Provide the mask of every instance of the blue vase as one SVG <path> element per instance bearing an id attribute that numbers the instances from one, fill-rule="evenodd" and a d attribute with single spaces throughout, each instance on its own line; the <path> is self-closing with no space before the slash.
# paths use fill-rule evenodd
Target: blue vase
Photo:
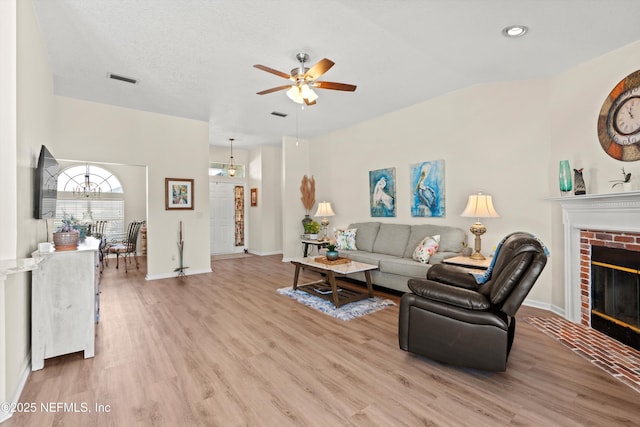
<path id="1" fill-rule="evenodd" d="M 571 170 L 568 160 L 561 160 L 559 166 L 559 185 L 562 197 L 563 196 L 571 194 L 572 187 L 572 183 Z"/>
<path id="2" fill-rule="evenodd" d="M 339 254 L 337 250 L 329 251 L 329 249 L 326 253 L 326 259 L 332 261 L 332 260 L 336 260 L 339 258 Z"/>

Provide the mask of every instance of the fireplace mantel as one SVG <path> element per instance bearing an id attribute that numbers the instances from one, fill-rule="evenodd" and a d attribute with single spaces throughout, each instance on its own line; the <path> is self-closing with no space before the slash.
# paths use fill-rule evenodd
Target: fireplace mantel
<path id="1" fill-rule="evenodd" d="M 640 191 L 629 192 L 585 195 L 550 198 L 546 200 L 560 203 L 562 207 L 564 232 L 564 253 L 565 301 L 565 317 L 572 322 L 580 323 L 581 312 L 580 277 L 580 230 L 597 230 L 640 233 Z"/>

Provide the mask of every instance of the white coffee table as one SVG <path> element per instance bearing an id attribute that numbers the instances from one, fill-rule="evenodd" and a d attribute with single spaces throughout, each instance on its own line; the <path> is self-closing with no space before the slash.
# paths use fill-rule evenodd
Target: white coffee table
<path id="1" fill-rule="evenodd" d="M 299 289 L 311 294 L 332 302 L 337 307 L 352 302 L 373 297 L 373 289 L 370 275 L 370 271 L 379 268 L 375 265 L 368 264 L 354 261 L 335 263 L 315 261 L 318 259 L 327 260 L 323 257 L 303 257 L 291 259 L 291 263 L 296 267 L 294 276 L 293 287 L 294 290 Z M 342 286 L 338 287 L 336 284 L 336 277 L 345 277 L 350 273 L 363 272 L 365 276 L 367 288 L 367 292 Z M 325 278 L 312 282 L 298 285 L 299 273 L 302 268 L 308 269 L 314 271 L 324 274 Z"/>

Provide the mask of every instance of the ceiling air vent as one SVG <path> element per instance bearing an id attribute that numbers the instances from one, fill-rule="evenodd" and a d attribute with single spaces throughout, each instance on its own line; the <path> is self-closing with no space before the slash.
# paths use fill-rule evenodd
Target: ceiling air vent
<path id="1" fill-rule="evenodd" d="M 137 79 L 132 78 L 112 73 L 107 73 L 108 78 L 125 82 L 133 84 L 137 84 Z"/>
<path id="2" fill-rule="evenodd" d="M 287 114 L 275 111 L 274 111 L 270 113 L 272 114 L 272 115 L 280 117 L 287 117 Z"/>

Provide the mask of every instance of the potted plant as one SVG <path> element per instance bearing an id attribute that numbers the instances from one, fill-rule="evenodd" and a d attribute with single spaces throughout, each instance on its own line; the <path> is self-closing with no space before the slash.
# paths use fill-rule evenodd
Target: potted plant
<path id="1" fill-rule="evenodd" d="M 305 237 L 304 235 L 305 238 L 313 240 L 317 239 L 318 234 L 321 230 L 321 226 L 317 221 L 311 220 L 311 221 L 304 223 Z"/>
<path id="2" fill-rule="evenodd" d="M 621 170 L 622 172 L 622 176 L 623 178 L 619 180 L 611 180 L 609 181 L 614 183 L 611 188 L 615 188 L 618 185 L 622 185 L 624 191 L 630 191 L 631 189 L 631 173 L 626 173 L 623 166 Z"/>
<path id="3" fill-rule="evenodd" d="M 339 258 L 339 253 L 336 249 L 336 244 L 334 241 L 330 241 L 326 246 L 327 250 L 325 255 L 327 259 L 331 261 L 336 260 Z"/>
<path id="4" fill-rule="evenodd" d="M 65 216 L 62 221 L 62 224 L 58 231 L 53 233 L 53 240 L 56 251 L 74 250 L 77 249 L 80 236 L 80 232 L 73 228 L 76 222 L 73 217 L 67 217 Z"/>

